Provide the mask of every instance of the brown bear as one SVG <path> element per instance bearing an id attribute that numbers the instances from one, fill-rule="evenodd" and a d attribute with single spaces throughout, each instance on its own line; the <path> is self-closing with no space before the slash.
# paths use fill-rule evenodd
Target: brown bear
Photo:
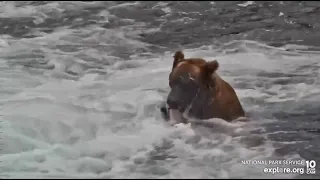
<path id="1" fill-rule="evenodd" d="M 219 67 L 219 64 L 216 60 L 208 62 L 206 60 L 199 58 L 193 58 L 185 59 L 182 51 L 177 51 L 174 56 L 174 60 L 171 72 L 169 76 L 169 85 L 171 90 L 167 98 L 168 109 L 180 112 L 181 114 L 186 112 L 189 117 L 201 119 L 220 118 L 229 121 L 242 117 L 245 117 L 245 113 L 239 100 L 234 90 L 231 85 L 222 79 L 216 72 Z"/>

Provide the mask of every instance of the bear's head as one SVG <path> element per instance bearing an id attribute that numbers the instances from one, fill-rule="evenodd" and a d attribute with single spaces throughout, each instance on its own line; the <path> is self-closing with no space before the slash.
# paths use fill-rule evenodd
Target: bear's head
<path id="1" fill-rule="evenodd" d="M 174 60 L 173 64 L 172 71 L 169 76 L 169 85 L 171 89 L 167 99 L 167 103 L 170 109 L 177 109 L 181 112 L 183 112 L 190 106 L 198 106 L 198 108 L 204 107 L 206 105 L 200 104 L 208 102 L 208 99 L 212 93 L 212 90 L 215 86 L 214 82 L 212 78 L 212 74 L 218 69 L 219 65 L 216 60 L 207 62 L 206 60 L 199 58 L 193 58 L 185 59 L 182 51 L 177 51 L 174 56 Z"/>

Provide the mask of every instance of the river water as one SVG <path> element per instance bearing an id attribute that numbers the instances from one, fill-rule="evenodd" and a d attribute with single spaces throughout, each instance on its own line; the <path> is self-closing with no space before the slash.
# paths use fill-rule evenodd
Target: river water
<path id="1" fill-rule="evenodd" d="M 320 98 L 320 20 L 320 2 L 292 1 L 265 2 L 261 1 L 205 2 L 98 2 L 75 2 L 33 1 L 9 2 L 1 1 L 0 6 L 0 101 L 1 155 L 1 178 L 274 178 L 320 178 L 319 164 L 314 175 L 303 173 L 264 173 L 263 168 L 271 165 L 243 164 L 245 160 L 312 160 L 320 164 L 320 118 L 319 114 Z M 216 59 L 220 64 L 219 74 L 234 87 L 246 112 L 252 117 L 250 122 L 243 124 L 226 123 L 218 119 L 212 119 L 215 128 L 196 127 L 192 128 L 188 125 L 169 126 L 163 119 L 159 109 L 169 91 L 168 78 L 173 60 L 172 55 L 176 50 L 183 50 L 186 57 L 202 57 L 208 60 Z"/>

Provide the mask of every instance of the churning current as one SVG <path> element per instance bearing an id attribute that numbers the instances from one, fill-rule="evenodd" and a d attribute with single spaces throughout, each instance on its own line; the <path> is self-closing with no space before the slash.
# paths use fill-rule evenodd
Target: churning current
<path id="1" fill-rule="evenodd" d="M 296 161 L 313 160 L 320 163 L 320 118 L 319 114 L 320 84 L 319 80 L 320 68 L 320 22 L 320 2 L 261 1 L 205 2 L 102 2 L 80 1 L 76 2 L 34 1 L 1 1 L 0 6 L 0 106 L 1 154 L 0 158 L 1 178 L 274 178 L 320 178 L 320 164 L 316 166 L 316 174 L 310 175 L 303 173 L 264 173 L 264 167 L 280 167 L 261 164 L 243 163 L 249 161 Z M 186 57 L 201 57 L 207 60 L 216 60 L 220 63 L 219 75 L 233 86 L 245 110 L 253 118 L 247 123 L 227 123 L 220 119 L 211 119 L 212 128 L 200 127 L 191 128 L 190 124 L 170 126 L 163 120 L 160 110 L 169 90 L 168 79 L 173 60 L 172 55 L 176 50 L 183 50 Z M 305 167 L 298 164 L 289 164 L 282 167 Z"/>

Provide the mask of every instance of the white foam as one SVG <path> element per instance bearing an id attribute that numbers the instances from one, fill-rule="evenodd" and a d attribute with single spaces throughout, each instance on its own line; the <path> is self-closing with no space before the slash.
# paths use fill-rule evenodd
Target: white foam
<path id="1" fill-rule="evenodd" d="M 123 69 L 112 74 L 108 77 L 108 81 L 98 81 L 99 74 L 84 75 L 79 81 L 64 80 L 45 82 L 41 80 L 42 86 L 25 89 L 20 93 L 7 98 L 2 110 L 3 114 L 2 120 L 13 119 L 5 123 L 11 124 L 6 128 L 11 137 L 27 137 L 31 139 L 22 143 L 16 140 L 10 140 L 10 147 L 22 146 L 19 155 L 13 156 L 10 149 L 4 149 L 7 153 L 2 156 L 8 170 L 12 172 L 28 171 L 31 178 L 41 176 L 34 172 L 47 172 L 49 176 L 98 177 L 144 177 L 143 173 L 139 175 L 131 172 L 129 167 L 135 168 L 137 172 L 144 172 L 143 168 L 133 163 L 135 158 L 139 157 L 143 159 L 151 158 L 148 152 L 155 151 L 152 144 L 161 142 L 162 137 L 173 143 L 173 147 L 168 149 L 167 154 L 179 157 L 162 164 L 164 170 L 155 165 L 146 168 L 156 176 L 176 178 L 181 177 L 192 177 L 196 178 L 207 177 L 240 177 L 255 176 L 254 173 L 264 175 L 261 167 L 250 167 L 239 164 L 237 158 L 267 158 L 271 156 L 272 148 L 270 144 L 260 145 L 263 150 L 256 151 L 247 149 L 233 136 L 235 132 L 241 131 L 241 125 L 227 123 L 219 119 L 208 121 L 219 129 L 226 128 L 225 132 L 221 134 L 213 134 L 207 133 L 211 138 L 202 137 L 193 145 L 189 144 L 198 135 L 197 131 L 191 130 L 190 125 L 178 125 L 174 128 L 167 127 L 160 117 L 155 116 L 158 111 L 151 106 L 164 100 L 164 96 L 155 91 L 143 91 L 151 87 L 163 89 L 167 87 L 167 78 L 172 61 L 170 56 L 166 56 L 163 61 L 151 60 L 129 69 Z M 252 52 L 247 54 L 211 56 L 221 62 L 221 68 L 219 72 L 225 79 L 233 79 L 232 73 L 224 73 L 224 71 L 237 67 L 238 73 L 242 69 L 265 70 L 271 72 L 284 67 L 286 62 L 277 61 L 259 53 Z M 18 125 L 30 130 L 37 129 L 38 133 L 23 132 L 21 128 L 17 128 Z M 275 87 L 268 89 L 278 93 L 281 88 Z M 187 56 L 192 56 L 193 50 L 185 50 Z M 257 88 L 255 98 L 263 95 Z M 239 93 L 240 99 L 251 95 Z M 19 175 L 14 176 L 7 171 L 3 174 L 13 177 L 19 177 Z M 234 149 L 227 152 L 223 149 L 227 147 Z M 265 68 L 258 66 L 258 62 L 264 64 Z M 23 146 L 30 147 L 27 151 L 23 150 Z M 20 80 L 18 77 L 10 79 L 14 81 Z M 299 86 L 301 91 L 307 86 Z M 89 99 L 82 96 L 92 95 Z M 249 75 L 251 71 L 242 71 Z M 28 158 L 23 158 L 22 154 L 26 154 Z M 82 111 L 81 107 L 90 108 Z M 216 166 L 220 162 L 224 166 Z M 208 144 L 214 144 L 209 149 Z M 41 96 L 42 101 L 36 100 Z M 232 128 L 233 133 L 228 135 Z M 41 152 L 39 156 L 35 151 Z"/>
<path id="2" fill-rule="evenodd" d="M 125 3 L 112 6 L 109 8 L 125 8 L 123 7 L 127 8 L 125 7 L 135 6 L 141 4 L 139 2 L 135 2 L 133 3 Z"/>
<path id="3" fill-rule="evenodd" d="M 246 7 L 250 5 L 254 4 L 254 1 L 248 1 L 242 4 L 237 4 L 237 5 L 242 7 Z"/>

